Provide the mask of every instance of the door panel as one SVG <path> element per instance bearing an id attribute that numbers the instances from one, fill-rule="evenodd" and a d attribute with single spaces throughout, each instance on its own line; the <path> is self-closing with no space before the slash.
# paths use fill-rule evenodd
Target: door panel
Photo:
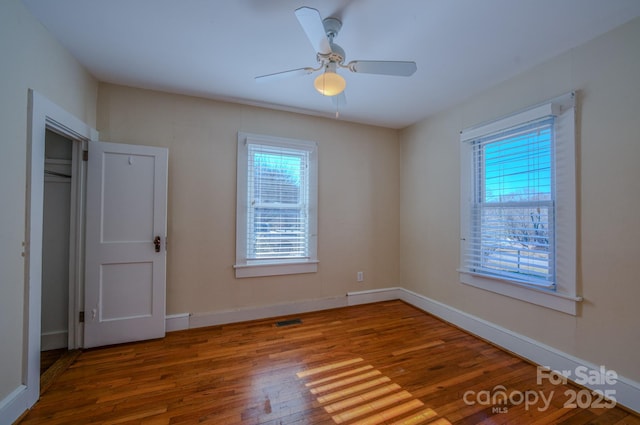
<path id="1" fill-rule="evenodd" d="M 167 169 L 168 151 L 164 148 L 97 142 L 90 142 L 87 170 L 86 259 L 84 348 L 162 337 L 165 333 L 166 235 Z M 160 237 L 160 249 L 157 253 L 154 239 Z"/>
<path id="2" fill-rule="evenodd" d="M 101 265 L 101 278 L 100 297 L 102 301 L 102 309 L 101 320 L 106 321 L 147 317 L 151 317 L 153 313 L 152 299 L 153 295 L 153 262 L 148 262 L 138 263 L 106 264 Z"/>
<path id="3" fill-rule="evenodd" d="M 149 186 L 154 182 L 155 157 L 105 152 L 103 156 L 103 176 L 104 180 L 103 205 L 104 210 L 101 233 L 102 243 L 125 242 L 149 242 L 149 238 L 153 233 L 153 221 L 149 219 L 154 216 L 154 193 L 153 186 Z"/>

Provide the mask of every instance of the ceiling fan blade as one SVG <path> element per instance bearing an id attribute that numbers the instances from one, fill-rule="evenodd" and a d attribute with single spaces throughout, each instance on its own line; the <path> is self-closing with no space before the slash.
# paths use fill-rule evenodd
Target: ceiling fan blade
<path id="1" fill-rule="evenodd" d="M 417 70 L 417 66 L 415 62 L 403 61 L 351 61 L 347 66 L 352 72 L 361 73 L 376 74 L 398 76 L 411 76 Z"/>
<path id="2" fill-rule="evenodd" d="M 260 82 L 276 81 L 282 79 L 310 74 L 315 71 L 315 68 L 306 67 L 302 68 L 269 74 L 255 77 L 255 81 Z"/>
<path id="3" fill-rule="evenodd" d="M 317 53 L 328 54 L 332 52 L 329 41 L 327 37 L 320 13 L 315 9 L 307 7 L 300 7 L 294 11 L 297 18 L 312 45 Z"/>

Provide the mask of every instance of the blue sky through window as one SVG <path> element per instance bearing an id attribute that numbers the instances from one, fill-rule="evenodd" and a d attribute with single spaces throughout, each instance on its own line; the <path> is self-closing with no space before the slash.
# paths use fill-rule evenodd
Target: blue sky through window
<path id="1" fill-rule="evenodd" d="M 483 159 L 484 173 L 483 202 L 505 202 L 527 200 L 549 200 L 551 196 L 552 185 L 551 170 L 551 127 L 540 129 L 509 137 L 484 145 Z"/>
<path id="2" fill-rule="evenodd" d="M 303 156 L 278 152 L 259 151 L 254 153 L 253 158 L 254 170 L 254 191 L 252 195 L 254 201 L 263 204 L 289 204 L 296 205 L 301 203 L 301 185 L 304 184 L 303 168 L 305 161 Z"/>
<path id="3" fill-rule="evenodd" d="M 299 156 L 289 155 L 275 154 L 263 152 L 256 152 L 254 159 L 255 163 L 260 170 L 278 170 L 283 177 L 287 178 L 288 182 L 298 185 L 300 184 L 300 180 L 302 160 Z"/>

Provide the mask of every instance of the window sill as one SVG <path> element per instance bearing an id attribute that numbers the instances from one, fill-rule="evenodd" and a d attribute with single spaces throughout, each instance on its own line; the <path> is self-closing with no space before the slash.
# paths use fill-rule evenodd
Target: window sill
<path id="1" fill-rule="evenodd" d="M 458 269 L 461 283 L 489 291 L 562 312 L 572 315 L 577 315 L 577 304 L 582 301 L 582 297 L 526 286 L 497 278 L 465 271 L 459 270 Z"/>
<path id="2" fill-rule="evenodd" d="M 308 260 L 310 261 L 298 262 L 257 263 L 251 264 L 238 264 L 234 265 L 235 273 L 235 278 L 244 278 L 253 277 L 270 276 L 294 274 L 313 273 L 317 272 L 318 260 Z"/>

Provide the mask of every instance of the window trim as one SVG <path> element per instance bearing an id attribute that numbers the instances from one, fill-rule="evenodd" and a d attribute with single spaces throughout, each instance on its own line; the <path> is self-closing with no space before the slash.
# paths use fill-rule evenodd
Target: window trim
<path id="1" fill-rule="evenodd" d="M 234 266 L 236 278 L 283 275 L 317 272 L 317 226 L 318 164 L 317 143 L 315 142 L 248 133 L 244 132 L 238 132 L 237 145 L 237 177 L 236 222 L 236 261 Z M 248 162 L 249 158 L 248 145 L 252 143 L 271 146 L 309 151 L 309 202 L 308 209 L 309 213 L 308 224 L 309 229 L 308 242 L 309 256 L 304 259 L 280 259 L 248 260 L 247 248 L 248 182 Z"/>
<path id="2" fill-rule="evenodd" d="M 577 236 L 575 122 L 575 93 L 572 92 L 514 114 L 463 130 L 460 134 L 461 176 L 460 231 L 460 266 L 458 270 L 461 283 L 573 315 L 577 315 L 577 305 L 582 299 L 577 293 L 576 270 Z M 555 171 L 562 170 L 562 177 L 556 180 L 556 225 L 555 240 L 556 286 L 551 289 L 510 280 L 502 277 L 478 273 L 464 268 L 464 254 L 471 225 L 469 217 L 472 206 L 473 188 L 473 150 L 468 141 L 547 116 L 553 114 L 556 118 L 555 128 L 556 139 L 554 155 L 557 161 Z"/>

